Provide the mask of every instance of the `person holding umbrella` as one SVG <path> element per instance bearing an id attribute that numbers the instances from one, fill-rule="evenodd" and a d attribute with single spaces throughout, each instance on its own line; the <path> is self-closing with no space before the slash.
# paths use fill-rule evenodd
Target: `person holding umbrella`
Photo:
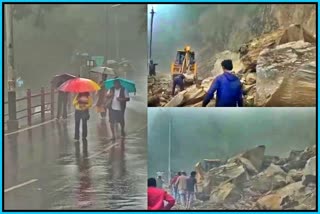
<path id="1" fill-rule="evenodd" d="M 59 89 L 58 93 L 57 104 L 57 114 L 56 118 L 59 120 L 61 117 L 61 115 L 63 119 L 67 119 L 67 108 L 68 96 L 68 92 L 60 91 Z M 77 78 L 75 76 L 68 74 L 60 74 L 62 75 L 58 75 L 54 76 L 51 82 L 53 87 L 57 89 L 60 86 L 65 82 L 71 79 Z"/>
<path id="2" fill-rule="evenodd" d="M 75 93 L 79 94 L 73 99 L 73 104 L 75 108 L 75 135 L 74 139 L 78 141 L 80 136 L 80 123 L 82 120 L 82 139 L 85 141 L 87 137 L 87 121 L 88 121 L 90 117 L 89 112 L 89 108 L 92 106 L 93 100 L 89 93 L 90 92 L 92 92 L 100 90 L 100 86 L 95 82 L 89 79 L 83 78 L 77 78 L 69 80 L 68 81 L 62 84 L 59 88 L 60 91 Z"/>
<path id="3" fill-rule="evenodd" d="M 97 94 L 98 98 L 96 104 L 96 108 L 98 113 L 100 113 L 101 117 L 101 119 L 105 119 L 107 111 L 106 103 L 107 101 L 107 95 L 106 97 L 107 91 L 104 85 L 103 80 L 100 84 L 101 89 L 99 90 Z"/>
<path id="4" fill-rule="evenodd" d="M 125 130 L 124 132 L 125 125 L 125 121 L 124 116 L 127 102 L 130 101 L 129 95 L 127 89 L 123 87 L 120 83 L 120 81 L 117 77 L 115 80 L 114 78 L 113 85 L 114 85 L 109 91 L 107 95 L 110 99 L 110 102 L 108 107 L 109 109 L 109 118 L 110 126 L 112 134 L 112 139 L 115 139 L 115 134 L 114 129 L 116 124 L 120 122 L 121 130 L 121 136 L 124 137 L 125 135 Z"/>
<path id="5" fill-rule="evenodd" d="M 73 104 L 75 108 L 75 135 L 74 139 L 78 141 L 79 140 L 80 132 L 80 123 L 82 120 L 82 139 L 85 140 L 86 140 L 87 136 L 87 121 L 89 120 L 90 116 L 89 112 L 89 108 L 92 106 L 93 100 L 89 93 L 90 92 L 81 92 L 83 93 L 79 93 L 75 98 L 74 97 Z"/>

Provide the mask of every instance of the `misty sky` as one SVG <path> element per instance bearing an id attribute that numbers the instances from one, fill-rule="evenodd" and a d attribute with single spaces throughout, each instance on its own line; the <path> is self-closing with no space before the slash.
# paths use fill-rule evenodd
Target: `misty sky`
<path id="1" fill-rule="evenodd" d="M 316 133 L 315 108 L 207 108 L 194 110 L 194 108 L 168 108 L 164 109 L 154 108 L 148 108 L 148 145 L 149 155 L 148 166 L 150 176 L 158 171 L 167 171 L 169 128 L 169 117 L 172 117 L 172 166 L 172 170 L 191 170 L 194 164 L 206 158 L 215 158 L 226 159 L 233 155 L 258 145 L 266 145 L 266 153 L 271 155 L 286 156 L 290 150 L 299 149 L 304 149 L 307 145 L 312 145 L 316 143 Z"/>

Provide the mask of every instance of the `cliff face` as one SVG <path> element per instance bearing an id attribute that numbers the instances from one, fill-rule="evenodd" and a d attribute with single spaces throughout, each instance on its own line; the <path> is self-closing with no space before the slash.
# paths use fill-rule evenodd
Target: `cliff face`
<path id="1" fill-rule="evenodd" d="M 212 67 L 217 59 L 216 54 L 225 50 L 238 51 L 242 44 L 259 37 L 266 33 L 274 31 L 280 28 L 286 28 L 292 24 L 298 24 L 315 37 L 316 31 L 316 5 L 306 4 L 270 4 L 268 5 L 221 5 L 216 11 L 208 10 L 199 18 L 199 24 L 202 31 L 202 37 L 204 44 L 204 48 L 200 50 L 198 60 L 200 76 L 206 77 L 211 75 Z M 227 12 L 227 15 L 222 14 Z"/>
<path id="2" fill-rule="evenodd" d="M 299 24 L 306 29 L 306 30 L 314 35 L 316 34 L 316 7 L 315 5 L 299 4 L 281 4 L 279 5 L 272 5 L 270 9 L 270 13 L 269 15 L 274 18 L 277 22 L 279 26 L 286 27 L 290 25 L 291 24 Z"/>

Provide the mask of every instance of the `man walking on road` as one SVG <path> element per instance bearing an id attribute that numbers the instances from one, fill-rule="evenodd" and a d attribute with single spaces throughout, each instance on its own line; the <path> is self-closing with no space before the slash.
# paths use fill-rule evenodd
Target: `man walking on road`
<path id="1" fill-rule="evenodd" d="M 202 106 L 205 108 L 213 97 L 215 92 L 217 91 L 216 102 L 216 107 L 242 107 L 243 105 L 242 94 L 242 86 L 240 81 L 239 78 L 232 73 L 233 65 L 231 60 L 224 60 L 221 64 L 222 68 L 224 72 L 215 79 L 210 88 L 205 98 L 204 98 Z"/>
<path id="2" fill-rule="evenodd" d="M 115 125 L 120 122 L 121 130 L 121 136 L 124 137 L 125 135 L 125 120 L 124 116 L 127 102 L 130 101 L 129 95 L 127 91 L 124 87 L 121 86 L 120 82 L 117 78 L 114 82 L 114 87 L 113 87 L 109 90 L 108 97 L 112 99 L 109 105 L 109 118 L 110 126 L 112 134 L 112 138 L 114 141 L 115 137 Z"/>
<path id="3" fill-rule="evenodd" d="M 164 190 L 156 187 L 157 185 L 156 179 L 154 178 L 149 178 L 148 181 L 148 188 L 147 192 L 148 200 L 148 210 L 169 210 L 173 207 L 175 203 L 175 199 L 169 194 Z M 166 204 L 166 206 L 164 202 L 168 203 Z"/>

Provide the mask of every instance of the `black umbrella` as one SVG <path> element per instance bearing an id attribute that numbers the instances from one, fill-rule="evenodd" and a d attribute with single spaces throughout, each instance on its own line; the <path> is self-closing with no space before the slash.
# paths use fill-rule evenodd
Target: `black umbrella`
<path id="1" fill-rule="evenodd" d="M 64 73 L 66 74 L 56 75 L 55 75 L 51 81 L 52 86 L 56 88 L 57 88 L 65 82 L 71 79 L 78 78 L 75 76 L 70 74 Z"/>

